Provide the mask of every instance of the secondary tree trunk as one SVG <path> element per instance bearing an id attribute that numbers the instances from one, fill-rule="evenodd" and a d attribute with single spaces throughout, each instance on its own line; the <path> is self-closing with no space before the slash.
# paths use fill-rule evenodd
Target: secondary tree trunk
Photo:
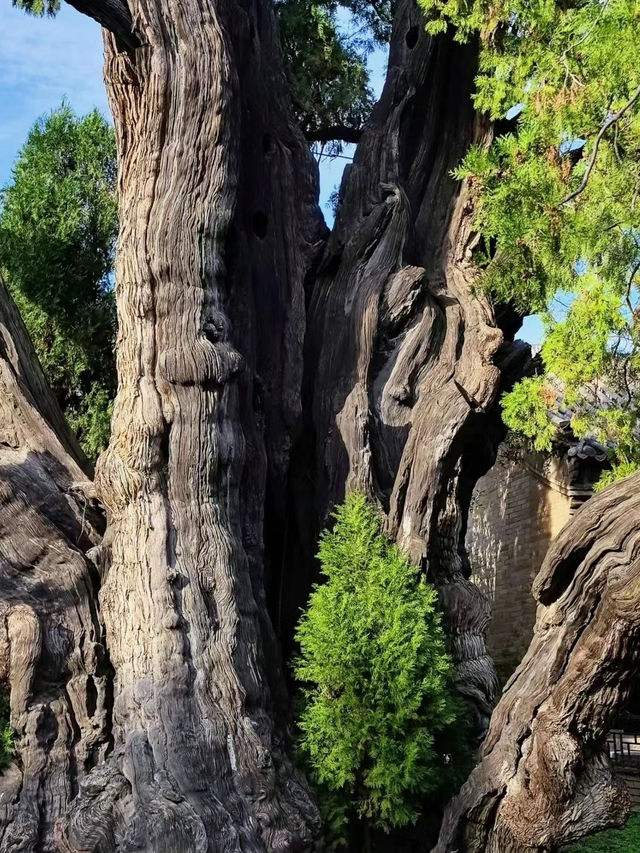
<path id="1" fill-rule="evenodd" d="M 101 522 L 93 504 L 90 482 L 73 454 L 75 445 L 66 433 L 63 417 L 47 385 L 22 322 L 4 286 L 0 280 L 0 688 L 10 696 L 11 725 L 15 733 L 15 761 L 0 776 L 0 850 L 45 853 L 57 850 L 54 838 L 54 823 L 75 795 L 79 780 L 105 756 L 109 743 L 111 672 L 103 641 L 103 631 L 96 602 L 98 572 L 84 552 L 99 543 Z"/>
<path id="2" fill-rule="evenodd" d="M 285 583 L 292 594 L 293 566 L 303 542 L 309 560 L 329 511 L 353 488 L 369 494 L 387 513 L 387 530 L 438 586 L 452 637 L 459 687 L 475 708 L 478 732 L 486 730 L 498 685 L 493 666 L 485 651 L 484 634 L 489 615 L 489 603 L 468 579 L 470 571 L 464 547 L 467 511 L 474 482 L 492 464 L 501 429 L 495 405 L 502 379 L 527 357 L 527 347 L 507 344 L 488 300 L 475 288 L 478 278 L 472 259 L 471 207 L 464 189 L 449 176 L 473 140 L 486 138 L 489 130 L 476 119 L 471 100 L 477 55 L 476 46 L 456 44 L 450 36 L 431 38 L 425 33 L 424 20 L 414 0 L 400 0 L 395 15 L 387 81 L 344 180 L 336 222 L 314 282 L 308 317 L 305 388 L 307 407 L 306 431 L 297 453 L 291 514 L 297 528 Z M 282 613 L 289 633 L 311 578 L 299 575 L 298 585 Z"/>
<path id="3" fill-rule="evenodd" d="M 106 80 L 118 138 L 121 230 L 116 265 L 118 320 L 118 388 L 110 446 L 97 464 L 96 488 L 108 511 L 101 607 L 114 672 L 113 754 L 85 780 L 60 829 L 61 848 L 76 851 L 145 850 L 170 853 L 309 850 L 319 821 L 311 796 L 288 756 L 284 724 L 274 724 L 274 706 L 281 698 L 281 677 L 263 602 L 262 535 L 267 469 L 274 489 L 285 474 L 291 432 L 297 427 L 304 319 L 303 279 L 321 234 L 315 173 L 307 147 L 291 126 L 269 4 L 264 0 L 134 0 L 128 5 L 140 47 L 120 52 L 121 42 L 107 34 Z"/>
<path id="4" fill-rule="evenodd" d="M 584 505 L 552 545 L 533 587 L 539 605 L 534 636 L 527 654 L 509 682 L 494 713 L 479 764 L 447 811 L 436 853 L 551 853 L 564 844 L 603 827 L 622 823 L 629 810 L 628 794 L 614 776 L 602 747 L 615 715 L 625 700 L 640 659 L 640 475 L 635 475 L 610 487 Z"/>

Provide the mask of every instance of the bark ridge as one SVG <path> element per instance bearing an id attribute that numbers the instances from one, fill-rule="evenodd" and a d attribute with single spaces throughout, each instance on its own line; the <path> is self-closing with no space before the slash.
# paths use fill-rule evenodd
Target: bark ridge
<path id="1" fill-rule="evenodd" d="M 533 588 L 538 607 L 534 637 L 525 657 L 510 680 L 494 712 L 479 763 L 447 811 L 435 853 L 547 853 L 606 826 L 622 824 L 629 811 L 629 797 L 622 783 L 614 777 L 603 748 L 606 735 L 638 669 L 640 620 L 637 603 L 640 592 L 640 538 L 637 521 L 640 516 L 639 475 L 633 475 L 587 501 L 551 546 Z"/>

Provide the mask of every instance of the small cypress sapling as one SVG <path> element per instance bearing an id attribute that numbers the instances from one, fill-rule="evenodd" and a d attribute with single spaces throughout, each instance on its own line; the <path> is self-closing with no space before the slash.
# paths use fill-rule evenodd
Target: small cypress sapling
<path id="1" fill-rule="evenodd" d="M 295 663 L 295 674 L 302 686 L 302 704 L 298 722 L 301 733 L 301 749 L 311 777 L 319 790 L 329 828 L 344 834 L 349 818 L 358 817 L 369 825 L 386 830 L 416 821 L 425 798 L 440 793 L 454 782 L 455 764 L 440 746 L 458 730 L 461 708 L 452 686 L 452 667 L 437 605 L 437 592 L 383 532 L 379 515 L 362 494 L 352 494 L 335 512 L 335 527 L 322 535 L 318 554 L 325 583 L 316 585 L 296 631 L 301 653 Z"/>

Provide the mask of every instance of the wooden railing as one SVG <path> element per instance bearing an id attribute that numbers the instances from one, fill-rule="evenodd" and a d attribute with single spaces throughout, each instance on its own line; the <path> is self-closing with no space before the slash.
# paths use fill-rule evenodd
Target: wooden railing
<path id="1" fill-rule="evenodd" d="M 636 770 L 640 772 L 640 733 L 631 733 L 620 730 L 611 730 L 607 738 L 606 745 L 607 752 L 611 761 L 616 769 L 623 769 Z"/>

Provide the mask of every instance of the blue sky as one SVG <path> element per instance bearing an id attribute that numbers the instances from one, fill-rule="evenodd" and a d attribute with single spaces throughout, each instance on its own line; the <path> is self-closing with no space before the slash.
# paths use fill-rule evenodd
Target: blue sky
<path id="1" fill-rule="evenodd" d="M 10 181 L 12 165 L 35 119 L 56 107 L 66 98 L 77 113 L 83 114 L 97 107 L 105 116 L 109 115 L 102 74 L 103 47 L 100 26 L 62 2 L 61 12 L 53 19 L 34 18 L 13 7 L 9 0 L 0 0 L 0 187 Z M 324 204 L 339 181 L 347 159 L 337 159 L 321 163 L 321 202 L 328 220 L 331 215 Z M 380 93 L 386 68 L 386 52 L 377 50 L 370 58 L 371 82 L 375 92 Z M 542 329 L 538 318 L 527 318 L 519 335 L 533 343 L 539 343 Z M 344 156 L 352 155 L 352 147 L 345 146 Z"/>
<path id="2" fill-rule="evenodd" d="M 35 119 L 59 105 L 65 96 L 76 112 L 83 114 L 96 107 L 107 116 L 108 109 L 102 75 L 103 50 L 100 26 L 64 3 L 58 17 L 44 19 L 34 18 L 13 7 L 9 0 L 0 0 L 0 186 L 8 182 L 15 157 Z"/>

